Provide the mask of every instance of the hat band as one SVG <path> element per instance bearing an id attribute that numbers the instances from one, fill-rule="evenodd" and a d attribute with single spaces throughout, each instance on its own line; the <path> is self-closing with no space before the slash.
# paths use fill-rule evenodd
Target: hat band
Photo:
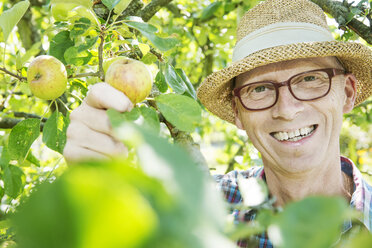
<path id="1" fill-rule="evenodd" d="M 311 42 L 332 41 L 334 39 L 330 31 L 317 25 L 308 23 L 303 23 L 287 22 L 285 23 L 277 23 L 269 25 L 250 33 L 239 41 L 235 46 L 232 59 L 233 62 L 240 60 L 253 53 L 264 49 L 284 45 L 286 45 L 303 42 Z"/>

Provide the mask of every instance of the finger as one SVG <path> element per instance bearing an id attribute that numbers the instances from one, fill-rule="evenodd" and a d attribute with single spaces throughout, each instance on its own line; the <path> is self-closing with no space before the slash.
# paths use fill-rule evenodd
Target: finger
<path id="1" fill-rule="evenodd" d="M 71 122 L 75 122 L 74 121 L 83 123 L 88 127 L 93 130 L 110 135 L 112 134 L 112 130 L 110 122 L 107 114 L 105 110 L 94 108 L 89 105 L 85 102 L 81 102 L 83 103 L 77 108 L 71 112 L 70 117 Z"/>
<path id="2" fill-rule="evenodd" d="M 107 160 L 110 158 L 98 152 L 93 151 L 87 148 L 82 147 L 75 144 L 73 142 L 67 141 L 63 152 L 63 156 L 64 156 L 66 161 L 68 164 L 91 160 Z"/>
<path id="3" fill-rule="evenodd" d="M 72 142 L 80 146 L 107 156 L 114 156 L 120 154 L 127 154 L 127 149 L 122 143 L 117 141 L 110 136 L 106 134 L 94 131 L 81 122 L 71 122 L 69 127 L 67 130 L 67 136 L 70 140 Z"/>
<path id="4" fill-rule="evenodd" d="M 119 91 L 106 83 L 97 83 L 90 88 L 85 99 L 88 105 L 95 108 L 103 109 L 107 109 L 112 108 L 120 112 L 130 111 L 133 107 L 133 104 L 125 94 Z"/>

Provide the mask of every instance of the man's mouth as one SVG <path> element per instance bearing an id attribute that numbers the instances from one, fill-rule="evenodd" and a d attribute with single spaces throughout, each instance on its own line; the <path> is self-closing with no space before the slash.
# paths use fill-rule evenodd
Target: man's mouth
<path id="1" fill-rule="evenodd" d="M 288 141 L 295 142 L 311 135 L 317 127 L 317 125 L 310 125 L 312 126 L 304 127 L 299 129 L 293 130 L 289 132 L 282 131 L 278 132 L 274 132 L 269 135 L 273 136 L 276 139 L 280 141 Z"/>

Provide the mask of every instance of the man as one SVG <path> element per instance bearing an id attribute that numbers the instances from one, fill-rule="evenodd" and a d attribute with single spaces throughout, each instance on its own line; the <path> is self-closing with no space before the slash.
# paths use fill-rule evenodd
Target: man
<path id="1" fill-rule="evenodd" d="M 239 24 L 237 32 L 237 42 L 233 56 L 233 63 L 228 67 L 209 76 L 199 88 L 198 95 L 201 101 L 212 113 L 246 131 L 249 138 L 261 154 L 264 166 L 239 173 L 246 177 L 261 177 L 266 181 L 271 195 L 277 199 L 276 204 L 281 207 L 290 202 L 315 194 L 344 197 L 350 204 L 364 214 L 362 221 L 370 231 L 372 224 L 372 187 L 367 184 L 354 164 L 348 159 L 340 156 L 339 138 L 343 115 L 370 96 L 372 92 L 372 50 L 358 43 L 342 42 L 334 41 L 327 25 L 324 13 L 318 6 L 307 0 L 266 0 L 246 13 Z M 108 121 L 104 109 L 114 108 L 120 111 L 128 111 L 133 107 L 126 97 L 105 84 L 99 84 L 92 88 L 82 105 L 72 112 L 65 153 L 66 160 L 76 160 L 82 157 L 99 157 L 110 156 L 112 151 L 119 153 L 125 152 L 125 148 L 112 137 Z M 226 175 L 217 177 L 219 187 L 225 194 L 227 201 L 234 202 L 241 202 L 237 179 L 238 172 L 234 171 Z M 260 247 L 272 247 L 270 241 L 263 235 L 260 239 Z M 244 247 L 244 241 L 238 245 Z"/>

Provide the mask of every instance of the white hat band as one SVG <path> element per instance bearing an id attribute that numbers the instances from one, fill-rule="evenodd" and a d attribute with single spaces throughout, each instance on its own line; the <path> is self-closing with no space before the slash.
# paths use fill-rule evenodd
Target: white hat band
<path id="1" fill-rule="evenodd" d="M 330 31 L 320 26 L 308 23 L 303 23 L 288 22 L 284 23 L 277 23 L 266 26 L 251 33 L 246 36 L 239 41 L 236 45 L 234 49 L 232 61 L 234 62 L 240 60 L 253 53 L 267 48 L 303 42 L 313 42 L 330 41 L 334 40 L 334 39 Z"/>

